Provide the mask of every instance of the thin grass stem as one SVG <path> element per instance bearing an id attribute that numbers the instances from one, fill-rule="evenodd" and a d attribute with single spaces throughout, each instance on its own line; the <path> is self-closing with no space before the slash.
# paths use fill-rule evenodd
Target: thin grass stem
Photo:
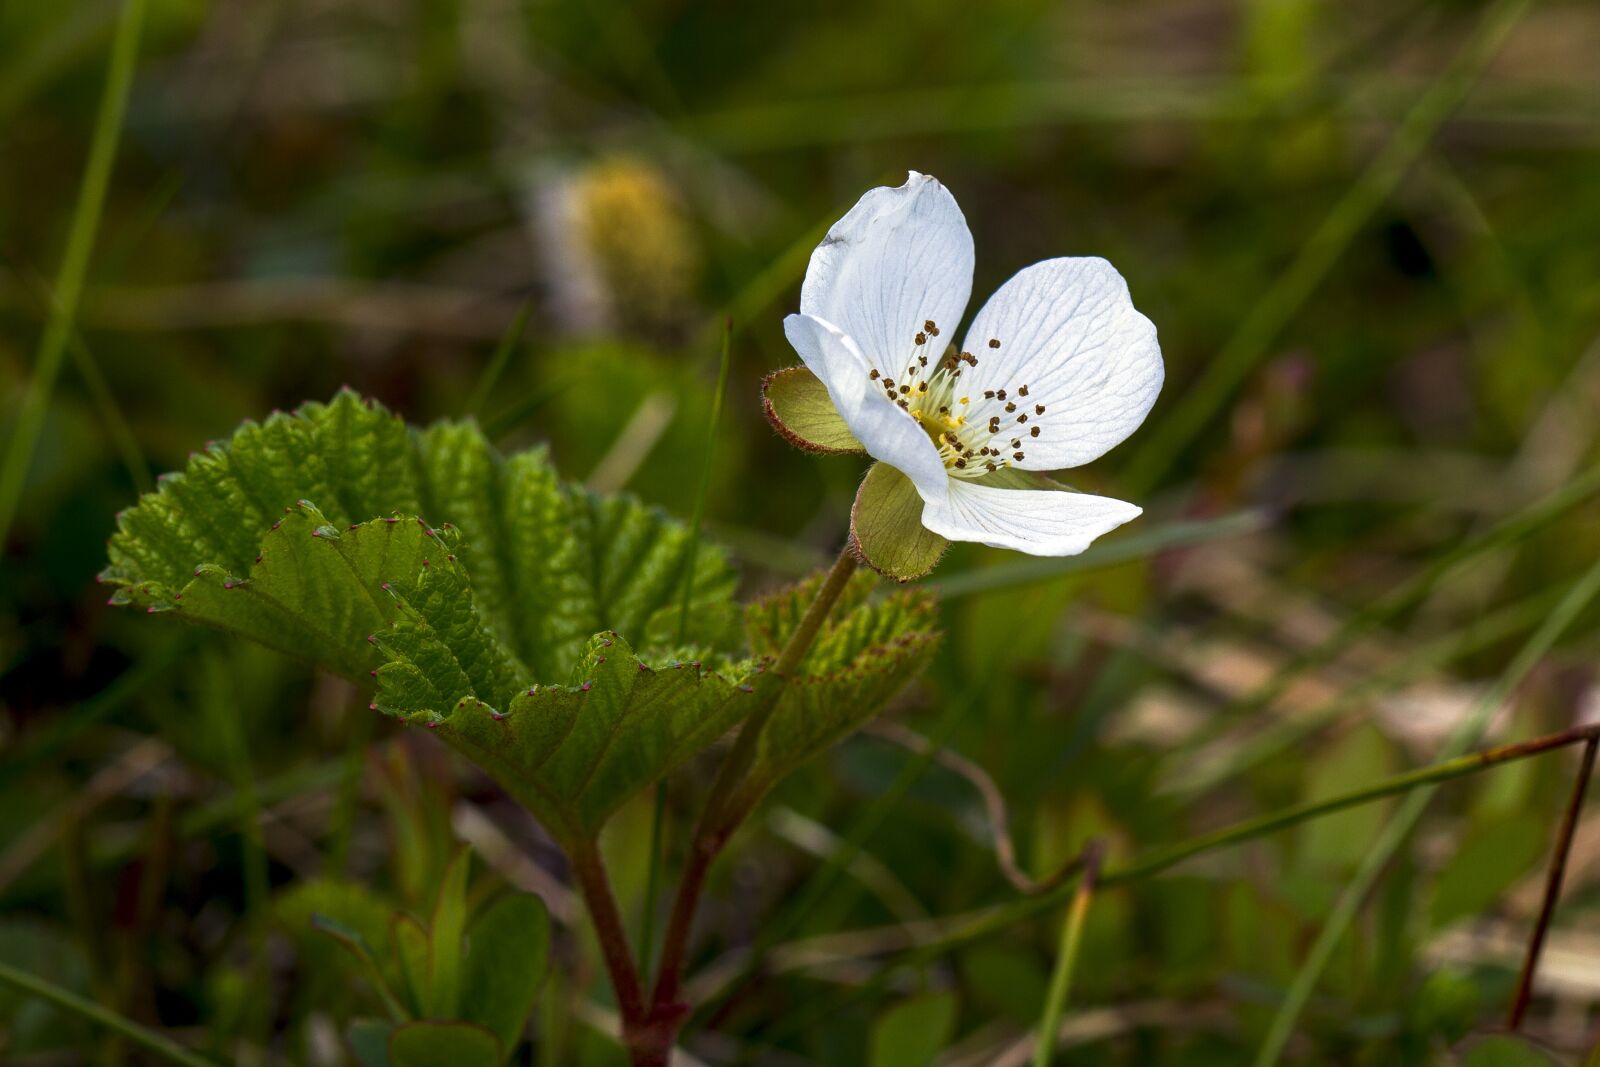
<path id="1" fill-rule="evenodd" d="M 50 312 L 39 343 L 33 371 L 17 419 L 11 442 L 0 462 L 0 546 L 6 542 L 20 505 L 21 497 L 69 341 L 80 302 L 118 148 L 122 124 L 136 66 L 146 0 L 125 0 L 117 22 L 106 78 L 78 196 L 69 227 L 66 248 L 53 291 Z"/>
<path id="2" fill-rule="evenodd" d="M 1295 1024 L 1324 969 L 1359 908 L 1397 850 L 1412 833 L 1436 790 L 1431 779 L 1425 788 L 1410 792 L 1375 840 L 1351 882 L 1345 888 L 1305 960 L 1298 969 L 1264 1039 L 1255 1061 L 1256 1067 L 1271 1067 L 1279 1061 Z M 1600 562 L 1595 563 L 1571 589 L 1540 628 L 1529 639 L 1493 686 L 1483 695 L 1446 742 L 1443 767 L 1479 758 L 1461 756 L 1480 736 L 1491 718 L 1600 590 Z"/>
<path id="3" fill-rule="evenodd" d="M 219 1067 L 214 1062 L 187 1049 L 161 1034 L 107 1009 L 75 993 L 0 961 L 0 982 L 26 995 L 34 996 L 117 1034 L 132 1043 L 181 1067 Z"/>
<path id="4" fill-rule="evenodd" d="M 1070 992 L 1071 979 L 1080 946 L 1084 927 L 1103 855 L 1103 845 L 1092 840 L 1084 850 L 1082 860 L 1082 873 L 1063 924 L 1060 943 L 1045 1003 L 1040 1018 L 1038 1038 L 1032 1067 L 1050 1067 L 1056 1044 L 1056 1032 Z"/>
<path id="5" fill-rule="evenodd" d="M 1137 496 L 1159 484 L 1175 462 L 1208 427 L 1326 277 L 1364 226 L 1394 191 L 1450 115 L 1460 105 L 1528 9 L 1533 0 L 1497 0 L 1458 54 L 1408 111 L 1378 155 L 1301 246 L 1293 262 L 1274 280 L 1198 379 L 1182 392 L 1178 403 L 1159 419 L 1125 472 L 1124 488 Z"/>

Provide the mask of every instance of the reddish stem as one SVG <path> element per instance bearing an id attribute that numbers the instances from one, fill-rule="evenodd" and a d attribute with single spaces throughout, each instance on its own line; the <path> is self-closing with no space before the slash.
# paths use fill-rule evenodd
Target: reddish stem
<path id="1" fill-rule="evenodd" d="M 730 810 L 730 804 L 754 762 L 760 733 L 773 713 L 789 677 L 796 672 L 859 564 L 855 555 L 847 546 L 840 554 L 771 669 L 756 679 L 754 711 L 746 718 L 712 788 L 695 830 L 665 934 L 650 1010 L 651 1034 L 663 1040 L 659 1059 L 635 1060 L 637 1067 L 664 1067 L 678 1028 L 689 1009 L 680 1002 L 681 983 L 693 921 L 713 862 L 748 812 Z"/>
<path id="2" fill-rule="evenodd" d="M 645 1021 L 645 1005 L 642 985 L 609 879 L 595 843 L 588 841 L 568 848 L 573 871 L 594 925 L 621 1016 L 623 1036 L 630 1048 L 636 1047 L 636 1039 Z"/>
<path id="3" fill-rule="evenodd" d="M 1559 898 L 1568 858 L 1584 798 L 1595 764 L 1598 741 L 1592 735 L 1585 745 L 1578 775 L 1556 841 L 1548 874 L 1540 913 L 1529 944 L 1508 1019 L 1508 1026 L 1513 1032 L 1519 1029 L 1531 1000 L 1533 979 L 1555 908 Z"/>

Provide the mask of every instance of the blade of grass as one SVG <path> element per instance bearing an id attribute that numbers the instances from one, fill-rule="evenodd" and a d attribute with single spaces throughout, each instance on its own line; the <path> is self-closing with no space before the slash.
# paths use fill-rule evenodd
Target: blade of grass
<path id="1" fill-rule="evenodd" d="M 1270 1067 L 1279 1060 L 1295 1024 L 1321 974 L 1365 898 L 1402 843 L 1411 835 L 1437 788 L 1431 785 L 1409 794 L 1368 851 L 1351 883 L 1345 888 L 1308 955 L 1296 973 L 1282 1004 L 1275 1014 L 1255 1061 L 1256 1067 Z M 1483 695 L 1446 742 L 1442 755 L 1447 763 L 1458 759 L 1481 735 L 1491 717 L 1600 590 L 1600 562 L 1595 563 L 1573 586 L 1540 628 L 1529 639 L 1493 686 Z"/>
<path id="2" fill-rule="evenodd" d="M 68 232 L 66 248 L 55 285 L 51 311 L 39 343 L 32 376 L 17 417 L 11 442 L 0 465 L 0 546 L 7 542 L 70 336 L 86 278 L 120 138 L 121 128 L 135 69 L 146 0 L 125 0 L 115 31 L 106 80 L 95 123 L 90 150 Z"/>
<path id="3" fill-rule="evenodd" d="M 1543 529 L 1600 494 L 1600 466 L 1592 470 L 1486 530 L 1433 557 L 1425 567 L 1410 578 L 1352 612 L 1324 641 L 1290 658 L 1251 693 L 1224 710 L 1234 717 L 1262 710 L 1282 696 L 1303 672 L 1325 665 L 1352 646 L 1358 638 L 1420 604 L 1441 580 L 1460 566 L 1494 550 L 1517 543 Z"/>
<path id="4" fill-rule="evenodd" d="M 219 739 L 233 791 L 239 802 L 237 828 L 241 837 L 244 890 L 244 923 L 250 945 L 248 979 L 256 995 L 245 999 L 253 1008 L 245 1026 L 245 1038 L 252 1043 L 264 1045 L 270 1023 L 270 1012 L 261 1010 L 270 1005 L 270 968 L 267 941 L 270 900 L 269 870 L 262 828 L 262 808 L 247 740 L 236 705 L 229 697 L 232 691 L 227 670 L 216 653 L 206 658 L 208 692 L 201 702 L 215 736 Z"/>
<path id="5" fill-rule="evenodd" d="M 1080 945 L 1082 933 L 1103 855 L 1101 842 L 1093 841 L 1084 850 L 1082 873 L 1062 928 L 1061 940 L 1044 1007 L 1040 1018 L 1038 1039 L 1032 1067 L 1050 1067 L 1055 1048 L 1057 1028 L 1069 994 L 1071 977 Z"/>
<path id="6" fill-rule="evenodd" d="M 0 961 L 0 982 L 22 993 L 41 999 L 109 1030 L 154 1054 L 182 1067 L 219 1067 L 214 1062 L 190 1051 L 156 1031 L 149 1029 L 68 990 Z"/>
<path id="7" fill-rule="evenodd" d="M 1248 737 L 1228 744 L 1228 751 L 1221 751 L 1224 742 L 1173 758 L 1160 789 L 1178 798 L 1192 799 L 1231 780 L 1243 772 L 1270 759 L 1330 725 L 1365 702 L 1392 691 L 1458 659 L 1491 646 L 1529 628 L 1544 618 L 1565 587 L 1545 590 L 1487 615 L 1473 618 L 1468 624 L 1415 648 L 1403 660 L 1344 689 L 1320 705 L 1291 718 L 1275 720 Z"/>
<path id="8" fill-rule="evenodd" d="M 1098 882 L 1101 890 L 1146 880 L 1198 856 L 1256 839 L 1318 818 L 1393 796 L 1435 789 L 1440 783 L 1600 737 L 1600 724 L 1594 724 L 1449 759 L 1334 796 L 1264 814 L 1178 843 L 1149 849 L 1125 865 L 1106 872 Z M 768 1044 L 805 1029 L 816 1021 L 886 989 L 894 976 L 905 970 L 919 968 L 964 945 L 1001 932 L 1064 902 L 1076 889 L 1075 879 L 1044 893 L 946 919 L 948 931 L 886 962 L 870 979 L 835 996 L 818 1000 L 812 1009 L 797 1011 L 761 1037 Z M 1528 653 L 1545 649 L 1558 635 L 1548 623 L 1522 650 L 1514 667 L 1521 667 Z M 1563 630 L 1583 606 L 1570 595 L 1550 618 Z M 1599 564 L 1578 591 L 1584 604 L 1595 596 Z M 1509 668 L 1501 682 L 1513 675 Z"/>
<path id="9" fill-rule="evenodd" d="M 1502 521 L 1482 534 L 1440 555 L 1419 574 L 1359 611 L 1322 644 L 1291 660 L 1236 707 L 1263 707 L 1281 694 L 1301 671 L 1329 661 L 1359 635 L 1417 603 L 1444 575 L 1480 554 L 1516 542 L 1540 530 L 1600 493 L 1600 469 L 1596 469 Z M 1061 899 L 1065 886 L 1025 901 L 986 910 L 967 920 L 958 919 L 955 931 L 890 963 L 853 996 L 862 996 L 885 983 L 891 974 L 937 956 L 950 949 L 1031 916 L 1040 907 Z M 1234 829 L 1245 833 L 1242 837 L 1216 836 L 1201 839 L 1201 851 L 1276 830 L 1280 823 L 1254 820 Z M 1156 856 L 1151 862 L 1157 864 L 1145 873 L 1154 874 L 1194 853 L 1185 852 L 1167 862 Z M 1118 873 L 1102 879 L 1102 886 L 1127 879 Z M 1311 811 L 1294 815 L 1296 822 L 1325 812 Z M 774 1032 L 790 1032 L 794 1027 L 785 1024 Z M 804 1012 L 797 1013 L 803 1020 L 813 1017 Z M 1363 797 L 1355 802 L 1363 803 L 1376 797 Z"/>
<path id="10" fill-rule="evenodd" d="M 762 270 L 744 284 L 722 309 L 721 320 L 737 324 L 740 330 L 759 319 L 759 314 L 786 289 L 802 277 L 813 250 L 850 204 L 845 203 L 832 210 L 796 239 Z M 702 347 L 710 347 L 713 327 L 708 327 L 700 343 Z"/>
<path id="11" fill-rule="evenodd" d="M 466 414 L 476 416 L 481 412 L 509 362 L 510 357 L 517 349 L 522 339 L 531 310 L 531 302 L 524 302 L 498 343 L 494 352 L 467 403 Z"/>
<path id="12" fill-rule="evenodd" d="M 620 491 L 630 482 L 670 428 L 677 414 L 677 401 L 670 391 L 658 390 L 645 396 L 618 434 L 611 446 L 596 464 L 585 480 L 585 485 L 593 492 L 609 493 Z"/>
<path id="13" fill-rule="evenodd" d="M 1137 498 L 1159 484 L 1174 462 L 1211 423 L 1321 283 L 1377 209 L 1388 199 L 1453 111 L 1461 103 L 1531 5 L 1533 0 L 1497 0 L 1486 12 L 1464 46 L 1405 115 L 1382 150 L 1301 247 L 1291 264 L 1275 279 L 1201 375 L 1183 391 L 1175 407 L 1160 417 L 1124 472 L 1123 487 Z"/>
<path id="14" fill-rule="evenodd" d="M 377 715 L 353 711 L 348 717 L 347 734 L 334 806 L 329 823 L 326 867 L 338 877 L 348 874 L 350 851 L 360 799 L 360 791 L 368 748 L 376 726 Z"/>
<path id="15" fill-rule="evenodd" d="M 726 319 L 722 341 L 718 374 L 709 420 L 706 444 L 691 514 L 688 550 L 677 631 L 677 643 L 681 645 L 686 639 L 694 590 L 693 574 L 696 563 L 714 467 L 717 434 L 720 426 L 730 372 L 733 322 Z"/>
<path id="16" fill-rule="evenodd" d="M 717 381 L 715 387 L 700 475 L 692 508 L 689 532 L 689 542 L 676 639 L 680 648 L 686 642 L 694 588 L 694 575 L 714 467 L 716 440 L 721 421 L 731 363 L 732 320 L 725 320 Z M 656 906 L 663 846 L 662 834 L 666 803 L 665 782 L 656 785 L 647 866 L 646 887 L 641 906 L 640 940 L 641 972 L 651 972 L 655 930 Z"/>
<path id="17" fill-rule="evenodd" d="M 69 346 L 77 372 L 89 393 L 107 436 L 118 453 L 133 485 L 141 496 L 155 489 L 148 461 L 99 366 L 78 331 L 72 330 Z"/>
<path id="18" fill-rule="evenodd" d="M 26 48 L 14 48 L 0 72 L 0 122 L 4 122 L 27 101 L 32 94 L 91 51 L 99 47 L 102 39 L 111 35 L 118 16 L 118 3 L 114 0 L 102 0 L 96 3 L 85 2 L 68 9 L 70 16 L 56 21 L 42 32 L 33 31 Z"/>
<path id="19" fill-rule="evenodd" d="M 792 934 L 837 885 L 899 803 L 931 767 L 956 727 L 982 690 L 975 686 L 970 696 L 947 703 L 945 712 L 929 734 L 930 746 L 903 764 L 890 786 L 859 814 L 847 833 L 819 867 L 787 894 L 788 905 L 763 923 L 737 976 L 711 995 L 702 997 L 682 1032 L 687 1033 L 714 1018 L 724 997 L 748 987 L 757 977 L 769 953 Z"/>
<path id="20" fill-rule="evenodd" d="M 80 331 L 73 327 L 69 333 L 67 344 L 80 378 L 87 390 L 113 447 L 119 454 L 132 484 L 141 495 L 153 491 L 154 485 L 147 460 L 111 389 Z M 41 318 L 48 318 L 52 301 L 48 280 L 28 270 L 27 275 L 37 293 Z"/>
<path id="21" fill-rule="evenodd" d="M 945 708 L 927 736 L 928 745 L 903 765 L 890 786 L 859 813 L 848 832 L 822 865 L 785 895 L 790 903 L 762 925 L 737 978 L 712 995 L 703 997 L 683 1030 L 683 1034 L 715 1017 L 719 1002 L 730 992 L 746 988 L 757 978 L 769 952 L 794 932 L 839 883 L 865 847 L 913 787 L 937 761 L 959 724 L 986 698 L 991 696 L 1002 669 L 999 660 L 991 660 Z M 1018 621 L 1017 643 L 1027 645 L 1042 631 L 1056 625 L 1053 615 L 1038 612 Z"/>
<path id="22" fill-rule="evenodd" d="M 524 397 L 482 422 L 484 432 L 492 439 L 498 439 L 515 428 L 531 415 L 558 398 L 571 387 L 571 382 L 557 382 Z"/>
<path id="23" fill-rule="evenodd" d="M 9 752 L 0 767 L 0 791 L 7 790 L 26 773 L 52 759 L 75 738 L 115 712 L 168 669 L 187 656 L 191 643 L 180 638 L 169 642 L 155 651 L 142 655 L 137 663 L 99 692 L 74 708 L 51 715 L 51 725 L 19 751 Z"/>

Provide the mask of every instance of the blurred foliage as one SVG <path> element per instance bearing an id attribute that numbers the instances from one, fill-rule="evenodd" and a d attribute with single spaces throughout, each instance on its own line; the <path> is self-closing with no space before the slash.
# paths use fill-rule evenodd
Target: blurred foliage
<path id="1" fill-rule="evenodd" d="M 231 1063 L 347 1064 L 346 1024 L 382 1010 L 306 924 L 323 897 L 355 928 L 398 909 L 424 915 L 459 840 L 479 858 L 467 905 L 478 916 L 509 886 L 543 896 L 552 916 L 552 979 L 515 1063 L 616 1065 L 609 991 L 557 848 L 502 792 L 430 740 L 372 716 L 367 693 L 262 651 L 105 609 L 94 581 L 120 508 L 242 420 L 352 386 L 420 424 L 477 413 L 502 450 L 545 442 L 563 475 L 689 513 L 704 456 L 722 318 L 734 317 L 734 368 L 706 515 L 752 597 L 806 574 L 837 550 L 863 463 L 795 452 L 762 419 L 759 380 L 793 360 L 779 329 L 820 230 L 869 186 L 934 173 L 958 196 L 978 243 L 977 299 L 1022 265 L 1054 254 L 1106 255 L 1160 331 L 1169 379 L 1145 435 L 1186 396 L 1471 33 L 1485 8 L 1469 0 L 1151 0 L 1115 5 L 897 0 L 788 5 L 609 0 L 150 0 L 128 116 L 78 320 L 0 568 L 0 957 Z M 778 786 L 714 876 L 689 984 L 704 999 L 684 1046 L 704 1063 L 1026 1064 L 1058 938 L 1057 908 L 871 987 L 861 983 L 939 919 L 1014 899 L 972 766 L 1005 801 L 1020 866 L 1040 878 L 1099 837 L 1109 861 L 1426 762 L 1600 543 L 1600 511 L 1590 498 L 1448 572 L 1403 610 L 1375 616 L 1371 606 L 1460 544 L 1594 469 L 1600 405 L 1600 15 L 1588 0 L 1541 0 L 1280 331 L 1227 405 L 1171 462 L 1128 538 L 1169 523 L 1260 509 L 1269 519 L 1219 540 L 1000 586 L 1005 554 L 958 544 L 934 576 L 967 583 L 939 608 L 944 643 L 894 718 L 968 760 L 918 762 L 890 733 L 857 735 Z M 1400 851 L 1316 986 L 1283 1060 L 1368 1066 L 1584 1063 L 1600 1016 L 1600 838 L 1582 824 L 1526 1037 L 1495 1035 L 1505 1016 L 1573 764 L 1554 754 L 1448 785 Z M 1298 827 L 1099 895 L 1089 913 L 1057 1062 L 1194 1066 L 1247 1062 L 1384 814 L 1380 804 Z M 119 3 L 0 4 L 0 439 L 9 446 L 71 219 Z M 1494 724 L 1495 739 L 1530 738 L 1595 714 L 1596 611 L 1591 607 Z M 145 1055 L 55 1009 L 0 992 L 0 1061 L 135 1064 Z M 640 914 L 649 803 L 619 811 L 605 838 L 626 916 Z M 712 767 L 693 763 L 667 789 L 666 851 L 675 867 Z M 730 985 L 746 947 L 773 915 L 789 924 L 758 976 Z M 1115 493 L 1141 434 L 1073 481 Z M 524 307 L 528 322 L 502 373 L 484 383 L 497 344 Z M 810 880 L 858 832 L 863 850 L 817 895 Z M 844 990 L 854 999 L 807 1026 L 783 1025 Z M 1287 664 L 1300 667 L 1268 700 L 1259 687 Z M 1337 655 L 1313 651 L 1351 624 Z M 1185 769 L 1221 767 L 1195 788 Z"/>

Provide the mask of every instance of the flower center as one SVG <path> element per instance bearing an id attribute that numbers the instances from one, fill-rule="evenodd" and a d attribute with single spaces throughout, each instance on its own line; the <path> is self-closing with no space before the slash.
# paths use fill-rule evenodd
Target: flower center
<path id="1" fill-rule="evenodd" d="M 1022 402 L 1029 394 L 1028 385 L 985 390 L 979 399 L 963 393 L 959 381 L 964 367 L 976 367 L 979 359 L 970 352 L 957 352 L 952 345 L 940 356 L 934 341 L 941 333 L 936 323 L 928 319 L 913 340 L 920 351 L 899 379 L 873 368 L 868 377 L 884 389 L 888 398 L 916 419 L 938 449 L 942 461 L 952 477 L 977 478 L 1026 460 L 1025 442 L 1041 436 L 1040 418 L 1047 411 L 1043 404 Z M 990 350 L 1002 347 L 998 338 L 987 341 Z"/>

